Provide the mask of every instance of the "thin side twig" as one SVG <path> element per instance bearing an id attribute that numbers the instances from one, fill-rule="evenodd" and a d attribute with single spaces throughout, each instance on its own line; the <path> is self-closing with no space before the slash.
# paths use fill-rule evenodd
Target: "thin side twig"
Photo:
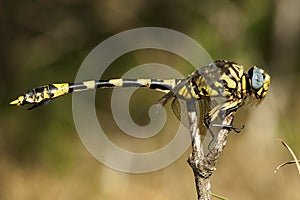
<path id="1" fill-rule="evenodd" d="M 279 169 L 285 166 L 286 165 L 298 163 L 300 163 L 300 160 L 294 161 L 296 160 L 291 160 L 293 161 L 288 161 L 279 165 L 279 167 L 278 165 L 274 171 L 274 173 L 277 173 Z"/>
<path id="2" fill-rule="evenodd" d="M 196 106 L 197 106 L 195 101 L 187 101 L 188 117 L 190 128 L 191 139 L 192 145 L 192 152 L 188 160 L 188 162 L 192 169 L 193 170 L 198 198 L 198 200 L 211 200 L 211 187 L 209 179 L 213 172 L 216 168 L 215 167 L 216 163 L 226 144 L 229 131 L 228 129 L 222 129 L 218 132 L 215 143 L 210 150 L 205 156 L 204 151 L 204 147 L 201 141 L 199 129 L 198 124 L 199 120 Z M 231 113 L 224 118 L 222 125 L 229 127 L 232 123 L 233 117 Z"/>
<path id="3" fill-rule="evenodd" d="M 293 161 L 289 161 L 281 164 L 277 167 L 276 168 L 274 171 L 274 173 L 278 173 L 276 172 L 282 167 L 288 164 L 296 164 L 298 170 L 299 176 L 300 174 L 300 166 L 299 162 L 300 162 L 297 158 L 293 151 L 292 150 L 288 145 L 289 144 L 285 143 L 282 139 L 276 139 L 279 141 L 283 144 L 284 147 L 286 147 L 292 156 L 294 160 Z"/>

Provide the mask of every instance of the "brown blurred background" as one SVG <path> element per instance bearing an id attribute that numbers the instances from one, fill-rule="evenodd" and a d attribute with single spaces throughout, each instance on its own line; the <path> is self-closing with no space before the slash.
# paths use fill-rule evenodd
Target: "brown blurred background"
<path id="1" fill-rule="evenodd" d="M 181 32 L 195 39 L 207 50 L 214 59 L 225 59 L 235 61 L 245 66 L 258 65 L 270 73 L 272 80 L 270 91 L 264 102 L 256 108 L 242 109 L 236 118 L 236 124 L 245 124 L 246 128 L 239 134 L 232 133 L 225 149 L 217 165 L 217 170 L 212 177 L 212 191 L 230 199 L 300 199 L 300 178 L 294 166 L 287 166 L 274 175 L 275 166 L 292 158 L 275 138 L 283 138 L 300 157 L 300 142 L 299 125 L 300 115 L 299 92 L 300 83 L 298 77 L 300 73 L 299 62 L 300 0 L 264 0 L 260 1 L 234 0 L 205 1 L 199 0 L 182 1 L 178 0 L 166 1 L 110 0 L 105 1 L 55 0 L 20 1 L 12 0 L 2 0 L 0 4 L 0 57 L 1 61 L 0 74 L 1 79 L 0 106 L 0 200 L 25 199 L 25 200 L 40 199 L 105 199 L 110 200 L 121 199 L 196 199 L 193 175 L 186 161 L 190 150 L 173 164 L 161 170 L 145 174 L 127 174 L 110 169 L 91 156 L 82 144 L 77 134 L 73 121 L 71 96 L 63 97 L 54 101 L 45 107 L 32 111 L 12 107 L 7 104 L 23 92 L 34 87 L 54 82 L 73 81 L 80 65 L 88 53 L 98 44 L 109 37 L 122 31 L 138 27 L 151 26 L 170 28 Z M 120 76 L 135 65 L 150 62 L 164 63 L 179 68 L 187 75 L 192 72 L 181 68 L 187 63 L 165 52 L 147 50 L 139 52 L 133 52 L 122 57 L 114 63 L 105 75 L 105 78 Z M 156 92 L 142 91 L 133 98 L 131 107 L 133 119 L 143 126 L 149 122 L 148 109 L 162 95 Z M 110 137 L 121 144 L 129 141 L 110 119 L 111 115 L 108 107 L 111 90 L 97 92 L 97 110 L 106 117 Z M 167 142 L 172 136 L 165 137 L 169 132 L 159 134 Z M 144 94 L 149 96 L 150 100 L 145 103 Z M 169 116 L 176 120 L 168 107 Z M 158 138 L 151 145 L 156 146 L 155 142 L 161 143 Z M 172 121 L 166 125 L 172 127 Z"/>

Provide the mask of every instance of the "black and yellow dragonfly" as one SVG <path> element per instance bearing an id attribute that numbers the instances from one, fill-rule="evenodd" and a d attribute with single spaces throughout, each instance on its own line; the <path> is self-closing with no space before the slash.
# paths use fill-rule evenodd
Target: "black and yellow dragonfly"
<path id="1" fill-rule="evenodd" d="M 87 90 L 96 89 L 122 87 L 144 87 L 160 91 L 166 93 L 159 101 L 161 105 L 165 105 L 169 100 L 173 99 L 172 104 L 172 108 L 175 114 L 179 119 L 181 118 L 180 101 L 191 100 L 196 100 L 199 104 L 199 108 L 203 121 L 199 123 L 200 133 L 204 135 L 212 122 L 220 116 L 224 116 L 235 111 L 247 102 L 258 104 L 263 100 L 267 93 L 270 82 L 270 77 L 263 69 L 253 66 L 247 73 L 242 66 L 225 60 L 218 60 L 193 72 L 189 77 L 180 79 L 170 79 L 166 80 L 160 79 L 121 79 L 99 80 L 93 80 L 76 83 L 55 83 L 35 88 L 24 93 L 15 100 L 9 103 L 21 106 L 31 104 L 30 110 L 40 106 L 45 105 L 55 98 L 74 92 L 78 92 Z M 224 99 L 220 102 L 213 102 L 211 99 L 221 97 Z M 227 128 L 239 131 L 236 127 L 231 126 Z"/>

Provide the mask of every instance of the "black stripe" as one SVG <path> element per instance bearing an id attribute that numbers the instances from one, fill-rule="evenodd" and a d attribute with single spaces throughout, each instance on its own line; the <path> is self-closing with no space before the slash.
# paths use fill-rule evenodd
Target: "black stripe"
<path id="1" fill-rule="evenodd" d="M 228 77 L 234 81 L 235 81 L 236 85 L 238 81 L 237 81 L 235 77 L 236 77 L 240 78 L 237 76 L 237 73 L 234 67 L 230 67 L 233 68 L 235 73 L 236 73 L 236 76 L 233 76 L 231 72 L 230 74 L 230 70 L 228 68 L 225 73 Z"/>
<path id="2" fill-rule="evenodd" d="M 151 83 L 149 88 L 152 89 L 156 89 L 167 90 L 171 90 L 171 86 L 165 83 L 163 82 L 165 81 L 159 80 L 153 80 L 155 79 L 151 80 Z"/>
<path id="3" fill-rule="evenodd" d="M 195 93 L 197 95 L 200 97 L 201 96 L 200 93 L 199 89 L 196 83 L 195 79 L 191 79 L 192 86 Z"/>
<path id="4" fill-rule="evenodd" d="M 243 77 L 244 76 L 245 76 L 246 82 L 246 87 L 245 90 L 246 88 L 246 93 L 249 93 L 251 90 L 251 82 L 249 74 L 244 73 Z"/>
<path id="5" fill-rule="evenodd" d="M 73 87 L 74 83 L 69 83 L 69 86 L 68 93 L 72 93 L 74 91 Z"/>
<path id="6" fill-rule="evenodd" d="M 146 85 L 142 85 L 142 84 L 137 82 L 137 79 L 123 79 L 123 83 L 122 87 L 146 87 Z"/>
<path id="7" fill-rule="evenodd" d="M 96 88 L 112 88 L 116 86 L 108 81 L 110 80 L 100 80 L 95 82 L 96 86 Z"/>
<path id="8" fill-rule="evenodd" d="M 69 85 L 69 91 L 70 89 L 75 90 L 82 90 L 87 89 L 87 86 L 82 83 L 84 82 L 80 82 L 78 83 L 74 83 L 71 85 Z"/>
<path id="9" fill-rule="evenodd" d="M 43 89 L 47 86 L 40 86 L 42 87 L 38 87 L 34 89 L 34 92 L 37 93 L 41 93 L 45 90 Z"/>
<path id="10" fill-rule="evenodd" d="M 234 88 L 232 88 L 228 86 L 228 82 L 225 80 L 223 80 L 223 85 L 225 89 L 226 89 L 232 94 L 237 91 L 241 89 L 238 87 L 238 83 L 236 81 L 236 87 Z"/>
<path id="11" fill-rule="evenodd" d="M 203 88 L 201 88 L 201 92 L 205 95 L 206 95 L 206 96 L 210 94 Z M 200 96 L 200 95 L 199 94 L 199 96 Z"/>
<path id="12" fill-rule="evenodd" d="M 235 71 L 236 77 L 241 78 L 237 75 L 239 75 L 239 70 L 234 66 L 230 67 Z"/>

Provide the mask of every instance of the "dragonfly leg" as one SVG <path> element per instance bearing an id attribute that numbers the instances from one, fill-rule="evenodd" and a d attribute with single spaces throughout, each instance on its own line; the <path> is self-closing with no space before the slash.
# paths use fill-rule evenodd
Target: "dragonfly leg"
<path id="1" fill-rule="evenodd" d="M 232 125 L 228 125 L 216 124 L 211 124 L 211 126 L 216 127 L 220 127 L 226 129 L 230 130 L 229 131 L 233 130 L 237 133 L 240 133 L 245 126 L 244 124 L 243 126 L 239 128 Z"/>
<path id="2" fill-rule="evenodd" d="M 224 115 L 225 116 L 229 115 L 229 114 L 238 111 L 236 110 L 242 106 L 242 102 L 241 100 L 237 100 L 239 101 L 228 102 L 221 106 L 219 113 L 219 116 L 222 120 Z M 212 126 L 217 126 L 228 129 L 229 131 L 233 130 L 237 133 L 240 133 L 241 131 L 245 126 L 245 125 L 239 128 L 232 125 L 228 125 L 212 124 Z"/>
<path id="3" fill-rule="evenodd" d="M 209 114 L 206 114 L 203 119 L 203 122 L 205 126 L 209 132 L 212 138 L 209 143 L 208 148 L 210 151 L 211 147 L 211 146 L 215 138 L 215 136 L 213 132 L 210 127 L 211 118 Z"/>
<path id="4" fill-rule="evenodd" d="M 210 126 L 215 127 L 219 127 L 227 129 L 230 131 L 233 130 L 237 133 L 242 132 L 240 131 L 244 128 L 244 124 L 241 128 L 234 127 L 233 125 L 213 124 L 211 123 L 218 117 L 224 120 L 224 116 L 226 116 L 231 113 L 236 111 L 238 108 L 242 106 L 242 101 L 240 100 L 236 100 L 238 101 L 229 101 L 215 107 L 207 114 L 204 116 L 203 121 L 204 125 L 205 125 L 212 137 L 212 139 L 209 144 L 209 150 L 211 145 L 214 140 L 215 136 L 213 132 L 210 127 Z"/>

